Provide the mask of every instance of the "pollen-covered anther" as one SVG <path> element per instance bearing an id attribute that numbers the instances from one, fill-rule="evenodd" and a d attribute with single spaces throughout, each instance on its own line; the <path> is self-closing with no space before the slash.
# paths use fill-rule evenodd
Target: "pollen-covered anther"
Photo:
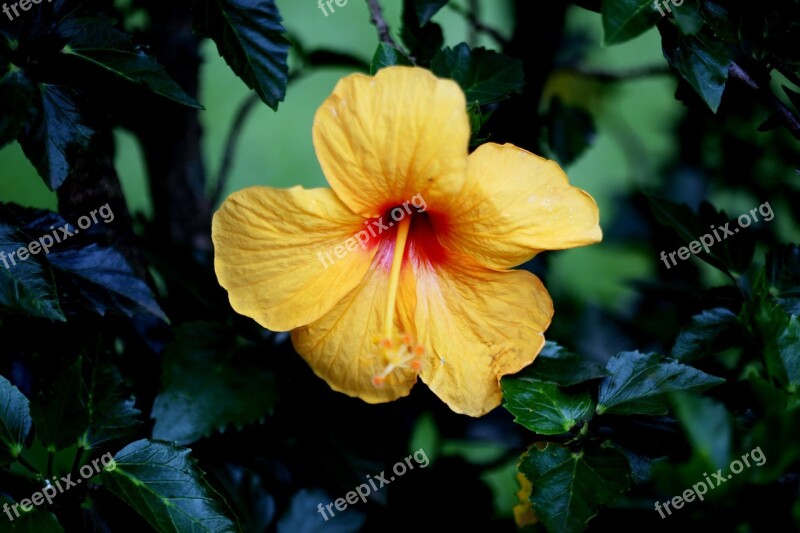
<path id="1" fill-rule="evenodd" d="M 380 387 L 384 386 L 388 377 L 395 371 L 399 369 L 409 369 L 415 373 L 419 373 L 422 368 L 421 356 L 426 352 L 422 346 L 416 345 L 412 337 L 407 334 L 401 334 L 392 339 L 383 338 L 376 341 L 379 358 L 384 362 L 385 366 L 383 370 L 372 378 L 373 386 Z"/>

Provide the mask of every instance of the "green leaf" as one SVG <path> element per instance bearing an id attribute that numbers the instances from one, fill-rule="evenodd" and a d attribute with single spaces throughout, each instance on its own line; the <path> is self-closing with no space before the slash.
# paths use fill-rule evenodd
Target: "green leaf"
<path id="1" fill-rule="evenodd" d="M 239 528 L 230 517 L 231 513 L 224 501 L 204 479 L 205 474 L 197 467 L 194 460 L 189 457 L 189 450 L 176 447 L 172 445 L 148 440 L 139 440 L 127 446 L 114 456 L 116 467 L 102 472 L 103 486 L 142 516 L 155 529 L 161 533 L 210 532 L 237 532 Z"/>
<path id="2" fill-rule="evenodd" d="M 5 530 L 10 533 L 63 533 L 64 531 L 55 515 L 49 512 L 34 506 L 32 510 L 28 512 L 23 511 L 20 506 L 16 508 L 20 515 L 18 518 L 13 511 L 10 511 L 14 519 Z M 16 503 L 13 499 L 0 493 L 0 505 L 6 504 L 11 508 Z M 4 521 L 8 518 L 6 514 L 0 515 L 0 520 Z"/>
<path id="3" fill-rule="evenodd" d="M 69 27 L 75 27 L 75 31 L 61 53 L 65 55 L 74 57 L 124 80 L 145 86 L 153 92 L 186 106 L 197 108 L 202 107 L 194 98 L 190 96 L 168 75 L 160 64 L 140 47 L 134 46 L 131 36 L 110 26 L 106 20 L 76 19 Z M 66 31 L 63 24 L 60 30 L 63 34 Z"/>
<path id="4" fill-rule="evenodd" d="M 716 402 L 709 398 L 688 396 L 680 393 L 673 396 L 676 415 L 683 425 L 696 455 L 700 457 L 710 466 L 717 468 L 724 468 L 729 465 L 732 446 L 732 424 L 730 415 L 723 404 Z"/>
<path id="5" fill-rule="evenodd" d="M 637 36 L 654 26 L 661 16 L 655 7 L 653 0 L 602 0 L 602 21 L 604 33 L 604 44 L 609 45 L 621 43 Z"/>
<path id="6" fill-rule="evenodd" d="M 453 48 L 446 47 L 435 55 L 431 64 L 431 70 L 438 76 L 455 80 L 464 90 L 468 104 L 477 103 L 481 105 L 498 102 L 507 98 L 513 93 L 521 91 L 524 85 L 524 74 L 521 61 L 484 48 L 478 48 L 471 50 L 464 42 Z"/>
<path id="7" fill-rule="evenodd" d="M 622 352 L 611 358 L 606 365 L 611 375 L 600 383 L 597 414 L 664 414 L 668 413 L 669 393 L 680 391 L 699 393 L 715 385 L 723 383 L 724 379 L 712 376 L 694 368 L 662 357 L 656 354 L 642 354 L 638 352 Z"/>
<path id="8" fill-rule="evenodd" d="M 25 447 L 25 442 L 30 431 L 32 423 L 29 401 L 21 392 L 4 377 L 0 375 L 0 466 L 5 466 L 16 460 L 19 455 Z"/>
<path id="9" fill-rule="evenodd" d="M 664 40 L 664 55 L 668 61 L 695 90 L 715 114 L 719 107 L 728 78 L 730 67 L 733 61 L 731 47 L 706 31 L 693 35 L 679 36 L 677 42 L 673 45 Z"/>
<path id="10" fill-rule="evenodd" d="M 551 341 L 547 341 L 543 349 L 531 365 L 519 373 L 515 377 L 554 383 L 563 386 L 572 386 L 583 382 L 608 376 L 609 372 L 604 365 L 569 351 Z"/>
<path id="11" fill-rule="evenodd" d="M 613 449 L 603 449 L 574 453 L 555 444 L 549 444 L 543 449 L 533 448 L 523 456 L 519 469 L 533 485 L 530 501 L 535 512 L 548 530 L 563 533 L 579 532 L 585 529 L 589 520 L 597 514 L 601 506 L 613 504 L 629 487 L 629 471 L 628 462 L 624 455 Z"/>
<path id="12" fill-rule="evenodd" d="M 556 435 L 565 433 L 572 429 L 580 420 L 591 416 L 592 406 L 592 400 L 587 392 L 576 394 L 568 394 L 561 391 L 557 385 L 553 384 L 524 379 L 510 378 L 502 378 L 501 383 L 505 408 L 515 416 L 515 422 L 519 423 L 535 433 L 543 435 Z"/>
<path id="13" fill-rule="evenodd" d="M 687 360 L 710 354 L 714 349 L 716 343 L 724 334 L 736 330 L 738 323 L 738 317 L 729 309 L 720 307 L 705 311 L 693 317 L 690 324 L 681 331 L 671 351 L 671 357 L 680 360 Z"/>
<path id="14" fill-rule="evenodd" d="M 681 6 L 672 6 L 672 13 L 679 28 L 684 35 L 691 35 L 700 31 L 703 26 L 703 19 L 700 10 L 700 6 L 697 0 L 684 0 Z"/>
<path id="15" fill-rule="evenodd" d="M 31 413 L 36 429 L 36 435 L 48 452 L 56 452 L 75 445 L 88 426 L 89 422 L 84 402 L 84 394 L 82 376 L 83 358 L 79 357 L 76 361 L 59 374 L 56 380 L 48 387 L 38 387 L 31 403 Z"/>
<path id="16" fill-rule="evenodd" d="M 589 147 L 593 144 L 596 134 L 593 118 L 583 109 L 563 104 L 559 98 L 555 97 L 552 101 L 547 117 L 547 144 L 554 154 L 559 163 L 563 166 L 571 164 Z"/>
<path id="17" fill-rule="evenodd" d="M 273 376 L 259 365 L 262 355 L 246 348 L 235 348 L 235 341 L 223 326 L 213 323 L 197 323 L 187 324 L 179 330 L 173 343 L 169 345 L 164 354 L 162 389 L 155 401 L 151 417 L 157 420 L 153 429 L 154 438 L 188 444 L 232 423 L 238 427 L 257 421 L 270 412 L 276 400 L 276 384 Z"/>
<path id="18" fill-rule="evenodd" d="M 36 115 L 31 124 L 23 131 L 18 140 L 25 154 L 52 191 L 58 189 L 72 170 L 77 155 L 88 148 L 89 142 L 94 132 L 86 123 L 78 104 L 77 95 L 72 89 L 46 84 L 39 84 L 37 98 L 35 99 Z"/>
<path id="19" fill-rule="evenodd" d="M 17 138 L 23 130 L 25 125 L 35 113 L 35 101 L 37 94 L 35 87 L 25 72 L 7 63 L 4 69 L 0 66 L 0 148 Z"/>
<path id="20" fill-rule="evenodd" d="M 231 68 L 250 88 L 255 90 L 263 101 L 272 109 L 277 110 L 278 104 L 284 100 L 288 81 L 288 67 L 287 62 L 289 45 L 278 9 L 273 0 L 194 0 L 193 6 L 195 31 L 202 36 L 210 38 L 216 43 L 219 52 Z"/>
<path id="21" fill-rule="evenodd" d="M 107 446 L 110 442 L 119 441 L 133 435 L 142 423 L 140 419 L 141 412 L 134 407 L 135 400 L 124 392 L 122 380 L 116 368 L 110 365 L 95 363 L 90 368 L 91 374 L 86 381 L 86 406 L 89 426 L 80 440 L 80 445 L 89 450 L 103 446 Z"/>
<path id="22" fill-rule="evenodd" d="M 0 249 L 2 265 L 0 269 L 0 306 L 5 312 L 62 321 L 67 320 L 61 310 L 52 271 L 36 257 L 30 257 L 24 261 L 19 261 L 17 255 L 11 257 L 11 253 L 28 246 L 31 240 L 19 231 L 15 224 L 10 223 L 13 217 L 6 204 L 0 204 Z"/>
<path id="23" fill-rule="evenodd" d="M 401 52 L 396 48 L 390 45 L 384 43 L 380 43 L 373 57 L 370 67 L 370 73 L 373 75 L 383 68 L 396 65 L 401 65 L 410 66 L 412 63 L 408 56 Z"/>
<path id="24" fill-rule="evenodd" d="M 654 215 L 661 224 L 675 229 L 679 237 L 686 245 L 684 255 L 689 254 L 689 258 L 694 255 L 732 277 L 731 272 L 743 273 L 751 266 L 755 248 L 755 240 L 752 234 L 746 231 L 739 231 L 737 219 L 730 220 L 724 212 L 718 211 L 708 203 L 701 203 L 699 213 L 695 213 L 686 205 L 647 195 L 647 200 Z M 681 248 L 672 251 L 664 250 L 660 258 L 665 267 L 672 268 L 680 265 L 683 260 L 677 253 Z M 693 246 L 699 252 L 693 255 L 689 246 Z M 731 236 L 720 228 L 720 225 L 734 234 Z M 703 240 L 708 246 L 708 253 L 703 245 Z"/>
<path id="25" fill-rule="evenodd" d="M 800 246 L 794 244 L 777 246 L 770 250 L 766 259 L 766 267 L 767 279 L 772 291 L 776 296 L 776 300 L 787 313 L 794 315 L 800 315 Z"/>
<path id="26" fill-rule="evenodd" d="M 420 66 L 428 66 L 432 58 L 439 53 L 444 43 L 444 38 L 441 26 L 429 20 L 427 24 L 420 22 L 415 4 L 416 0 L 403 0 L 401 37 L 409 52 Z"/>
<path id="27" fill-rule="evenodd" d="M 320 502 L 334 501 L 330 495 L 321 489 L 302 489 L 292 497 L 289 508 L 278 521 L 276 533 L 346 533 L 361 531 L 367 517 L 356 509 L 347 509 L 346 513 L 336 515 L 336 520 L 331 520 L 329 516 L 327 522 L 318 515 L 312 515 L 308 509 L 316 509 Z"/>
<path id="28" fill-rule="evenodd" d="M 96 244 L 90 244 L 81 248 L 51 252 L 48 257 L 52 266 L 57 272 L 58 278 L 72 285 L 92 311 L 102 316 L 113 310 L 130 317 L 141 315 L 151 315 L 164 321 L 168 320 L 157 303 L 154 295 L 145 282 L 138 277 L 122 254 L 111 248 L 103 247 Z"/>
<path id="29" fill-rule="evenodd" d="M 447 4 L 449 0 L 414 0 L 417 16 L 421 25 L 427 24 L 433 16 Z"/>
<path id="30" fill-rule="evenodd" d="M 774 314 L 776 322 L 774 326 L 778 333 L 773 337 L 768 339 L 765 348 L 765 357 L 768 363 L 769 374 L 776 377 L 782 382 L 789 385 L 789 389 L 793 391 L 800 387 L 800 317 L 783 313 L 781 309 L 775 309 Z"/>

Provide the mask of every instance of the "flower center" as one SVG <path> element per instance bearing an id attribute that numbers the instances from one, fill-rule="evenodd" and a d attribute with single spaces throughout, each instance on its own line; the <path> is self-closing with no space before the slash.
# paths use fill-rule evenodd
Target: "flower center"
<path id="1" fill-rule="evenodd" d="M 421 369 L 421 357 L 424 353 L 424 348 L 416 344 L 409 334 L 395 332 L 394 325 L 394 318 L 401 271 L 411 223 L 411 217 L 404 217 L 398 224 L 389 278 L 387 305 L 385 314 L 384 337 L 375 340 L 379 354 L 386 365 L 382 371 L 374 376 L 372 380 L 376 387 L 383 386 L 388 376 L 397 369 L 410 369 L 417 374 Z"/>

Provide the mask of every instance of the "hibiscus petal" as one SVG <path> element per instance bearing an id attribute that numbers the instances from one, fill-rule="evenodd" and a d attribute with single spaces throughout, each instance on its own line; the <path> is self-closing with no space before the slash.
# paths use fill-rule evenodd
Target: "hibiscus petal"
<path id="1" fill-rule="evenodd" d="M 373 377 L 379 374 L 387 365 L 375 341 L 385 337 L 384 323 L 389 284 L 389 271 L 381 266 L 391 255 L 392 241 L 381 244 L 381 250 L 374 260 L 372 266 L 360 285 L 338 303 L 332 310 L 319 320 L 309 325 L 292 331 L 292 341 L 297 352 L 305 359 L 317 376 L 325 380 L 332 389 L 371 403 L 387 402 L 408 395 L 417 379 L 417 373 L 411 369 L 397 369 L 388 375 L 383 385 L 379 387 L 373 383 Z M 413 308 L 413 278 L 406 273 L 401 278 L 395 322 L 396 331 L 410 332 L 402 324 L 413 324 L 410 312 Z"/>
<path id="2" fill-rule="evenodd" d="M 501 269 L 511 268 L 525 262 L 541 251 L 564 249 L 599 242 L 602 238 L 597 205 L 589 194 L 579 188 L 569 185 L 567 177 L 557 163 L 547 160 L 509 144 L 503 145 L 488 143 L 481 146 L 468 157 L 468 183 L 459 197 L 453 199 L 448 207 L 449 215 L 446 226 L 440 233 L 440 240 L 445 247 L 454 249 L 473 258 L 486 267 Z"/>
<path id="3" fill-rule="evenodd" d="M 361 247 L 353 236 L 364 227 L 362 218 L 355 215 L 328 189 L 305 190 L 299 187 L 283 190 L 264 187 L 252 187 L 233 194 L 225 201 L 213 218 L 212 237 L 215 248 L 215 268 L 220 284 L 228 291 L 231 305 L 238 313 L 251 317 L 264 327 L 276 331 L 287 331 L 315 321 L 331 309 L 362 280 L 377 249 L 373 246 Z"/>
<path id="4" fill-rule="evenodd" d="M 406 67 L 390 67 L 382 70 L 372 77 L 357 74 L 343 78 L 316 113 L 313 129 L 314 146 L 325 176 L 338 197 L 355 212 L 367 217 L 378 217 L 386 209 L 410 200 L 418 194 L 429 204 L 458 193 L 465 181 L 470 130 L 463 92 L 455 82 L 436 78 L 428 70 Z"/>
<path id="5" fill-rule="evenodd" d="M 416 323 L 418 341 L 431 351 L 422 363 L 421 380 L 454 411 L 473 416 L 481 416 L 499 405 L 502 399 L 499 381 L 501 376 L 517 372 L 531 363 L 544 345 L 543 333 L 549 325 L 553 314 L 552 300 L 539 279 L 527 271 L 492 271 L 466 260 L 450 263 L 446 266 L 422 262 L 415 267 L 417 292 Z"/>

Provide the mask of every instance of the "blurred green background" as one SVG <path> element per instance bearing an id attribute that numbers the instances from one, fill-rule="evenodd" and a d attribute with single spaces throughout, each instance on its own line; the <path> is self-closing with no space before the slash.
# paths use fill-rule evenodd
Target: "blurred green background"
<path id="1" fill-rule="evenodd" d="M 603 84 L 575 76 L 563 75 L 552 78 L 547 92 L 558 95 L 563 101 L 589 107 L 596 120 L 597 134 L 594 145 L 566 170 L 572 182 L 590 193 L 600 205 L 601 224 L 616 217 L 614 198 L 634 188 L 645 188 L 656 183 L 656 171 L 676 153 L 674 126 L 682 113 L 682 104 L 674 99 L 675 80 L 667 76 L 655 76 L 614 84 Z M 311 128 L 314 112 L 347 70 L 328 69 L 311 73 L 292 83 L 277 114 L 261 104 L 248 118 L 239 143 L 225 194 L 253 185 L 318 187 L 326 184 L 312 147 Z M 597 246 L 550 254 L 553 265 L 548 285 L 557 303 L 560 292 L 578 294 L 582 300 L 622 311 L 635 294 L 626 281 L 649 276 L 658 261 L 635 248 Z M 370 59 L 364 50 L 374 50 L 378 40 L 364 1 L 352 0 L 326 17 L 313 0 L 278 0 L 288 31 L 308 49 L 323 47 Z M 229 128 L 238 107 L 250 92 L 221 60 L 213 44 L 207 41 L 204 51 L 206 62 L 203 70 L 200 100 L 206 109 L 202 116 L 205 133 L 205 156 L 210 187 L 216 178 Z M 590 52 L 586 66 L 615 72 L 643 66 L 666 66 L 655 29 L 626 44 L 603 48 L 600 15 L 572 7 L 568 27 L 585 41 Z M 0 164 L 10 179 L 0 183 L 0 198 L 33 207 L 54 209 L 57 202 L 15 143 L 0 150 Z M 151 216 L 151 210 L 142 155 L 132 135 L 117 130 L 117 167 L 131 212 Z M 447 45 L 452 46 L 468 39 L 468 28 L 462 16 L 446 8 L 435 18 L 443 27 Z M 483 3 L 481 16 L 487 24 L 510 36 L 512 23 L 503 3 Z M 396 34 L 400 29 L 401 2 L 384 2 L 385 17 Z M 481 45 L 493 47 L 491 39 L 481 37 Z"/>

